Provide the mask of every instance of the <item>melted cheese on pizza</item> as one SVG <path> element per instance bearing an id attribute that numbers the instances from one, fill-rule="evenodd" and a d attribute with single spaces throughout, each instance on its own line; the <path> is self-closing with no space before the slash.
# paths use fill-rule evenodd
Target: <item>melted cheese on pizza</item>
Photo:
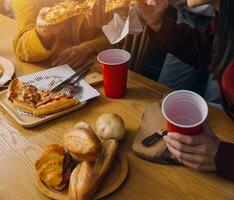
<path id="1" fill-rule="evenodd" d="M 55 24 L 66 20 L 70 18 L 80 14 L 89 15 L 91 11 L 97 0 L 87 0 L 82 3 L 80 3 L 68 0 L 63 1 L 65 2 L 56 3 L 45 16 L 45 20 L 50 24 Z"/>
<path id="2" fill-rule="evenodd" d="M 54 100 L 58 100 L 63 97 L 72 98 L 73 98 L 73 96 L 69 96 L 64 94 L 60 92 L 41 91 L 34 86 L 23 82 L 19 82 L 17 86 L 14 89 L 14 91 L 12 91 L 10 99 L 16 100 L 21 102 L 25 102 L 29 104 L 30 106 L 34 107 L 38 107 L 47 103 Z"/>
<path id="3" fill-rule="evenodd" d="M 105 12 L 109 12 L 116 9 L 123 7 L 128 7 L 126 6 L 137 4 L 138 2 L 138 0 L 106 0 L 105 11 Z"/>

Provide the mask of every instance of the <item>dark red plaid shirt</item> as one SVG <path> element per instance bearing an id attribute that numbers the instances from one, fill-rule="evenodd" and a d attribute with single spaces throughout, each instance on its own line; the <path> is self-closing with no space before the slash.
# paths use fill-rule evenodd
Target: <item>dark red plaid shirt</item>
<path id="1" fill-rule="evenodd" d="M 161 28 L 159 32 L 150 31 L 150 35 L 152 40 L 160 47 L 164 50 L 174 55 L 178 58 L 194 67 L 208 67 L 211 61 L 212 50 L 216 28 L 215 27 L 215 20 L 212 20 L 208 27 L 203 30 L 192 29 L 189 25 L 185 24 L 177 24 L 175 20 L 168 17 L 164 17 L 164 20 Z M 221 91 L 222 99 L 222 103 L 225 111 L 234 121 L 234 57 L 228 65 L 223 74 L 220 82 L 219 82 Z M 217 174 L 218 175 L 231 180 L 234 180 L 234 144 L 232 143 L 221 142 L 216 156 Z M 233 132 L 234 135 L 234 129 Z"/>

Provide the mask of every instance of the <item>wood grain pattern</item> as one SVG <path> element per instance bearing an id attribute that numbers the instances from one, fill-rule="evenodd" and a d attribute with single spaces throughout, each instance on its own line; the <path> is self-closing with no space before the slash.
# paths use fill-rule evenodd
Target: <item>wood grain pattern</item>
<path id="1" fill-rule="evenodd" d="M 95 128 L 95 122 L 98 116 L 104 112 L 115 112 L 123 117 L 127 130 L 127 136 L 121 145 L 121 149 L 127 156 L 129 164 L 129 174 L 127 179 L 121 188 L 104 199 L 117 200 L 134 200 L 141 199 L 146 200 L 159 199 L 208 199 L 206 200 L 234 199 L 234 187 L 233 183 L 217 177 L 212 173 L 204 173 L 192 170 L 179 166 L 175 166 L 160 165 L 142 160 L 131 153 L 131 145 L 136 131 L 140 122 L 142 113 L 145 105 L 161 99 L 164 95 L 170 91 L 168 88 L 129 71 L 128 87 L 128 91 L 125 98 L 118 100 L 108 99 L 104 95 L 94 101 L 88 103 L 85 108 L 42 125 L 28 130 L 16 124 L 14 120 L 8 115 L 4 109 L 0 108 L 0 200 L 42 200 L 49 199 L 39 192 L 34 185 L 33 172 L 33 164 L 38 154 L 45 145 L 52 143 L 57 143 L 61 144 L 63 133 L 81 120 L 85 121 Z M 12 41 L 13 37 L 16 33 L 16 25 L 15 21 L 0 15 L 0 55 L 9 59 L 16 65 L 16 75 L 22 75 L 45 69 L 41 63 L 36 65 L 21 62 L 16 59 L 12 47 Z M 234 142 L 234 123 L 223 112 L 211 107 L 208 120 L 213 130 L 221 139 Z M 103 95 L 103 88 L 99 86 L 97 88 Z"/>

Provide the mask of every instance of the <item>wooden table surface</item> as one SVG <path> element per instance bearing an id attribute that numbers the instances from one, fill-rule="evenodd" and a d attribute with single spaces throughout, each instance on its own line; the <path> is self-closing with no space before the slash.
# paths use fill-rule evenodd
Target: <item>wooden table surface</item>
<path id="1" fill-rule="evenodd" d="M 170 199 L 205 199 L 210 200 L 219 199 L 234 199 L 234 185 L 233 183 L 217 177 L 212 173 L 205 173 L 192 170 L 179 166 L 170 166 L 151 163 L 140 159 L 132 154 L 131 149 L 131 144 L 140 121 L 144 106 L 162 98 L 163 94 L 169 92 L 168 88 L 134 73 L 130 71 L 128 83 L 128 92 L 126 97 L 120 100 L 107 99 L 104 95 L 94 101 L 90 102 L 86 107 L 78 111 L 74 112 L 45 124 L 31 129 L 25 129 L 20 126 L 10 117 L 7 112 L 0 107 L 0 200 L 27 200 L 48 199 L 38 191 L 34 185 L 33 167 L 34 161 L 41 149 L 46 145 L 52 143 L 61 143 L 64 132 L 80 120 L 84 120 L 94 128 L 97 117 L 104 112 L 115 112 L 121 115 L 125 121 L 127 130 L 127 137 L 121 145 L 121 148 L 127 156 L 129 164 L 129 172 L 128 177 L 122 187 L 105 199 L 133 200 Z M 16 68 L 16 75 L 18 76 L 30 73 L 46 68 L 40 65 L 23 63 L 16 59 L 12 46 L 12 40 L 17 31 L 16 21 L 0 15 L 0 56 L 4 56 L 12 61 Z M 211 107 L 208 120 L 213 129 L 221 139 L 234 142 L 234 124 L 224 113 Z M 100 85 L 97 89 L 103 94 L 103 89 Z"/>

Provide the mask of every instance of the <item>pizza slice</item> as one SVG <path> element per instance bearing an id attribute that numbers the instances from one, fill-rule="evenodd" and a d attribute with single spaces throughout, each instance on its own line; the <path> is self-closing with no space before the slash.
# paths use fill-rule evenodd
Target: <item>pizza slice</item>
<path id="1" fill-rule="evenodd" d="M 15 80 L 12 80 L 8 88 L 8 92 L 7 93 L 8 99 L 12 102 L 14 106 L 26 112 L 28 112 L 37 115 L 46 115 L 51 114 L 65 110 L 74 106 L 78 104 L 80 102 L 72 96 L 67 95 L 60 92 L 41 91 L 39 90 L 34 86 L 26 83 L 17 79 L 13 79 Z"/>
<path id="2" fill-rule="evenodd" d="M 138 0 L 106 0 L 105 8 L 105 12 L 107 13 L 120 8 L 124 7 L 128 7 L 130 5 L 138 4 Z"/>
<path id="3" fill-rule="evenodd" d="M 95 5 L 96 1 L 97 0 L 87 0 L 82 3 L 80 3 L 70 0 L 64 0 L 66 1 L 54 4 L 46 14 L 44 19 L 47 23 L 47 25 L 51 25 L 60 23 L 69 19 L 75 16 L 82 14 L 86 15 L 90 14 L 92 7 Z"/>

